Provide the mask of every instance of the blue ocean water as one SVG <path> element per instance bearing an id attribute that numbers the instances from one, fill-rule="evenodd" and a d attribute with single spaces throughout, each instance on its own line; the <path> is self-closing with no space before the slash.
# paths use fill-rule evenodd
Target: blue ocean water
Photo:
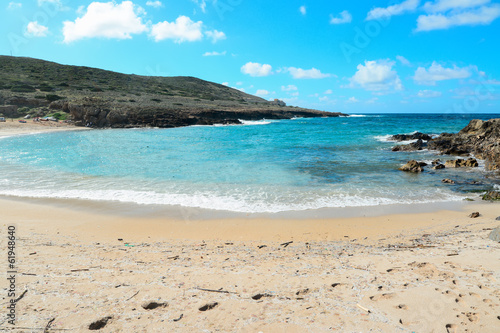
<path id="1" fill-rule="evenodd" d="M 428 133 L 457 132 L 472 119 L 497 119 L 500 115 L 424 114 L 378 114 L 352 117 L 256 121 L 232 126 L 197 126 L 169 129 L 122 129 L 62 132 L 8 137 L 0 140 L 0 195 L 24 197 L 73 198 L 193 207 L 240 212 L 274 212 L 332 207 L 357 207 L 401 203 L 415 203 L 457 201 L 471 196 L 470 191 L 482 191 L 494 185 L 495 179 L 484 185 L 485 171 L 481 168 L 470 170 L 449 169 L 413 174 L 397 171 L 398 167 L 412 159 L 430 161 L 436 158 L 447 159 L 455 157 L 440 157 L 434 152 L 391 152 L 394 143 L 387 141 L 388 135 L 418 131 Z M 442 184 L 443 177 L 458 180 L 456 185 Z"/>

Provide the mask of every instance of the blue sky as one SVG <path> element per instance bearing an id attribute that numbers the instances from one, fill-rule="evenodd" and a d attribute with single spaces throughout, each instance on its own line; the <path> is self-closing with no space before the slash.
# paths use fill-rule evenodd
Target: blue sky
<path id="1" fill-rule="evenodd" d="M 126 73 L 166 76 L 193 76 L 227 85 L 267 99 L 281 98 L 291 105 L 351 113 L 386 112 L 500 112 L 500 3 L 488 0 L 329 1 L 176 0 L 150 1 L 144 0 L 122 1 L 15 0 L 2 3 L 0 22 L 3 40 L 0 44 L 0 54 L 39 58 L 65 64 L 89 66 Z"/>

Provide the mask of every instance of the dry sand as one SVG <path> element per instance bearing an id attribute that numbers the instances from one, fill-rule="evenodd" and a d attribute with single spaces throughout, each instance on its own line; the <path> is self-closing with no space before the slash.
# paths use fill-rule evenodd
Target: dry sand
<path id="1" fill-rule="evenodd" d="M 4 122 L 0 122 L 0 138 L 7 136 L 19 135 L 48 132 L 74 130 L 88 130 L 88 128 L 82 127 L 76 127 L 70 124 L 58 122 L 49 121 L 45 121 L 35 122 L 31 119 L 27 119 L 25 123 L 21 123 L 16 119 L 12 120 L 9 118 Z"/>
<path id="2" fill-rule="evenodd" d="M 16 326 L 27 332 L 45 328 L 52 319 L 49 330 L 64 329 L 77 332 L 89 332 L 89 326 L 100 319 L 110 317 L 101 332 L 369 332 L 497 332 L 500 325 L 500 294 L 498 281 L 500 273 L 500 244 L 488 239 L 490 229 L 499 225 L 500 205 L 487 203 L 469 206 L 463 211 L 447 211 L 419 214 L 320 220 L 226 219 L 196 221 L 86 213 L 65 207 L 0 199 L 2 234 L 6 235 L 8 225 L 15 224 L 18 236 L 18 292 L 28 291 L 18 303 Z M 5 310 L 7 281 L 2 278 L 2 305 Z M 474 210 L 482 215 L 474 219 L 467 216 Z M 6 238 L 2 236 L 1 248 L 6 251 Z M 11 327 L 2 319 L 0 328 Z M 211 310 L 203 309 L 208 304 L 216 305 Z"/>
<path id="3" fill-rule="evenodd" d="M 0 248 L 4 253 L 0 269 L 7 271 L 7 227 L 15 224 L 17 237 L 17 296 L 17 319 L 15 327 L 6 322 L 8 281 L 2 277 L 0 330 L 20 332 L 86 332 L 101 325 L 100 332 L 443 332 L 498 332 L 500 325 L 500 244 L 488 239 L 489 230 L 500 225 L 495 219 L 500 213 L 500 203 L 480 203 L 464 206 L 461 210 L 426 213 L 344 218 L 304 219 L 221 218 L 202 220 L 165 218 L 143 214 L 116 214 L 96 208 L 92 202 L 85 202 L 77 209 L 69 202 L 63 203 L 47 200 L 0 199 Z M 481 217 L 468 217 L 472 211 L 480 211 Z M 0 123 L 0 135 L 5 132 L 5 123 Z"/>

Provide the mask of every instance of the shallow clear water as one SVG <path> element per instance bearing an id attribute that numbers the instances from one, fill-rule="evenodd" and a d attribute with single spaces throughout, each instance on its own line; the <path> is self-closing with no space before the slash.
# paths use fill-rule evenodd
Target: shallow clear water
<path id="1" fill-rule="evenodd" d="M 417 131 L 427 133 L 456 132 L 468 124 L 471 119 L 491 119 L 500 115 L 428 115 L 401 115 L 387 114 L 340 118 L 303 119 L 251 122 L 236 126 L 200 126 L 170 129 L 123 129 L 52 133 L 11 137 L 0 139 L 0 195 L 58 198 L 76 198 L 154 204 L 176 205 L 243 212 L 272 212 L 330 207 L 367 206 L 383 204 L 463 200 L 468 191 L 481 190 L 491 185 L 473 185 L 466 182 L 482 179 L 485 171 L 444 169 L 416 175 L 397 171 L 398 167 L 410 159 L 429 160 L 437 158 L 434 152 L 422 151 L 413 153 L 391 152 L 392 143 L 386 141 L 387 135 Z M 458 180 L 458 185 L 452 186 L 440 183 L 444 177 Z"/>

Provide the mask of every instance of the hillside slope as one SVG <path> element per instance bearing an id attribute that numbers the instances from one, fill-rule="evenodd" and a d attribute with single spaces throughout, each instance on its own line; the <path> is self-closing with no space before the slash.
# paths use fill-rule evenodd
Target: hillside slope
<path id="1" fill-rule="evenodd" d="M 342 114 L 285 106 L 278 102 L 271 102 L 226 86 L 192 77 L 153 77 L 123 74 L 94 68 L 64 65 L 31 58 L 0 56 L 0 112 L 9 117 L 16 117 L 26 115 L 41 116 L 54 114 L 62 119 L 67 117 L 80 126 L 105 127 L 133 127 L 140 126 L 173 127 L 197 124 L 238 123 L 238 119 L 253 120 L 265 118 L 274 119 L 284 119 L 296 117 L 334 117 Z"/>

